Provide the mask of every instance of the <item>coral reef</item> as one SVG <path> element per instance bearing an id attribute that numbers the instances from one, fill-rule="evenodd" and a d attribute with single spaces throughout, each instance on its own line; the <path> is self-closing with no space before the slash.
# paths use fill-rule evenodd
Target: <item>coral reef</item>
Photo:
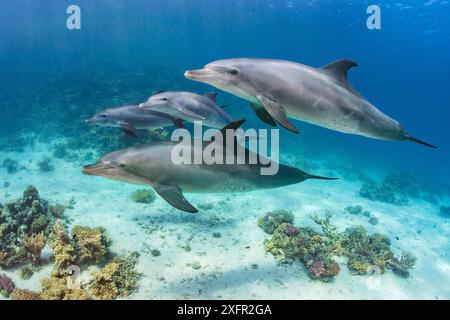
<path id="1" fill-rule="evenodd" d="M 409 198 L 416 198 L 421 197 L 429 201 L 433 201 L 432 191 L 422 190 L 420 182 L 415 177 L 412 173 L 406 172 L 401 172 L 399 173 L 394 173 L 387 176 L 379 183 L 373 181 L 369 181 L 363 184 L 360 190 L 360 196 L 363 197 L 370 199 L 368 200 L 383 202 L 403 206 L 409 204 Z"/>
<path id="2" fill-rule="evenodd" d="M 48 277 L 41 279 L 42 291 L 39 295 L 41 300 L 87 300 L 90 298 L 88 293 L 85 289 L 79 288 L 72 288 L 67 285 L 67 278 Z"/>
<path id="3" fill-rule="evenodd" d="M 34 273 L 34 271 L 32 267 L 28 266 L 25 266 L 20 269 L 19 274 L 21 278 L 21 279 L 26 280 L 30 279 Z"/>
<path id="4" fill-rule="evenodd" d="M 412 252 L 406 251 L 407 252 L 403 252 L 400 258 L 395 257 L 390 260 L 389 262 L 389 266 L 392 270 L 395 273 L 402 277 L 407 278 L 409 277 L 410 273 L 410 271 L 414 266 L 417 260 L 417 259 Z"/>
<path id="5" fill-rule="evenodd" d="M 389 262 L 394 256 L 394 255 L 390 248 L 390 240 L 384 235 L 377 233 L 368 235 L 366 230 L 361 226 L 346 228 L 341 245 L 345 250 L 345 254 L 348 258 L 348 267 L 351 272 L 360 275 L 369 273 L 371 267 L 377 267 L 381 273 L 384 273 Z"/>
<path id="6" fill-rule="evenodd" d="M 39 263 L 40 259 L 40 252 L 45 244 L 45 238 L 49 233 L 54 222 L 54 218 L 49 211 L 48 202 L 40 198 L 37 189 L 30 185 L 24 192 L 21 199 L 7 202 L 4 206 L 0 204 L 0 267 L 7 268 L 23 265 L 28 262 Z"/>
<path id="7" fill-rule="evenodd" d="M 360 189 L 359 194 L 360 196 L 368 199 L 372 201 L 376 201 L 388 203 L 401 206 L 407 205 L 409 202 L 407 198 L 403 196 L 396 193 L 394 188 L 388 184 L 384 183 L 377 183 L 373 181 L 370 181 L 363 184 Z"/>
<path id="8" fill-rule="evenodd" d="M 52 162 L 51 158 L 47 157 L 46 157 L 37 163 L 39 170 L 39 171 L 45 173 L 54 171 L 55 168 L 54 167 L 51 163 Z"/>
<path id="9" fill-rule="evenodd" d="M 52 239 L 50 245 L 53 251 L 54 259 L 54 269 L 52 273 L 52 277 L 59 277 L 66 276 L 68 271 L 69 266 L 74 265 L 83 266 L 95 263 L 101 263 L 109 253 L 110 240 L 106 233 L 105 229 L 100 227 L 96 228 L 92 228 L 80 226 L 74 226 L 72 230 L 72 236 L 70 237 L 61 220 L 58 220 L 54 225 L 51 237 Z"/>
<path id="10" fill-rule="evenodd" d="M 89 286 L 89 291 L 95 298 L 103 300 L 108 300 L 129 296 L 136 288 L 137 281 L 140 275 L 135 269 L 136 262 L 139 255 L 136 251 L 131 253 L 132 254 L 116 256 L 101 270 L 92 274 L 93 278 Z"/>
<path id="11" fill-rule="evenodd" d="M 100 227 L 96 228 L 92 228 L 80 226 L 75 226 L 72 230 L 72 237 L 74 245 L 75 251 L 77 252 L 78 264 L 83 265 L 91 263 L 101 263 L 105 258 L 108 252 L 108 248 L 110 244 L 110 240 L 104 228 Z"/>
<path id="12" fill-rule="evenodd" d="M 76 263 L 76 259 L 74 246 L 72 244 L 68 234 L 62 221 L 58 220 L 54 225 L 51 235 L 51 239 L 50 246 L 53 252 L 54 261 L 54 265 L 52 273 L 52 277 L 62 277 L 68 275 L 68 267 Z"/>
<path id="13" fill-rule="evenodd" d="M 13 300 L 39 300 L 42 298 L 41 297 L 40 293 L 39 293 L 24 289 L 21 289 L 15 288 L 10 295 L 10 299 Z"/>
<path id="14" fill-rule="evenodd" d="M 39 265 L 41 261 L 41 252 L 45 246 L 46 242 L 43 232 L 42 232 L 38 234 L 33 234 L 29 236 L 26 236 L 23 241 L 23 246 L 28 254 L 33 264 Z"/>
<path id="15" fill-rule="evenodd" d="M 51 205 L 49 206 L 49 210 L 52 216 L 56 218 L 61 218 L 63 215 L 65 211 L 65 207 L 63 205 L 59 204 L 54 204 L 56 205 Z"/>
<path id="16" fill-rule="evenodd" d="M 131 198 L 134 202 L 141 203 L 149 204 L 155 201 L 156 197 L 155 192 L 151 189 L 141 189 L 132 193 Z"/>
<path id="17" fill-rule="evenodd" d="M 263 229 L 266 233 L 271 234 L 273 234 L 276 229 L 283 223 L 292 223 L 294 220 L 294 216 L 291 211 L 281 210 L 274 210 L 276 211 L 269 212 L 263 217 L 261 217 L 258 221 L 258 226 Z"/>
<path id="18" fill-rule="evenodd" d="M 6 170 L 8 174 L 12 174 L 16 173 L 19 169 L 19 165 L 18 161 L 11 159 L 5 159 L 3 162 L 1 167 L 6 169 Z"/>
<path id="19" fill-rule="evenodd" d="M 349 227 L 344 232 L 340 232 L 330 223 L 331 213 L 327 212 L 323 218 L 316 215 L 311 216 L 312 220 L 322 228 L 320 233 L 309 227 L 296 227 L 289 223 L 281 223 L 274 232 L 271 238 L 264 243 L 265 249 L 272 254 L 279 263 L 287 263 L 300 262 L 305 266 L 311 278 L 328 282 L 340 272 L 340 266 L 333 258 L 337 256 L 344 256 L 348 258 L 347 266 L 351 273 L 359 275 L 369 274 L 375 268 L 382 273 L 391 268 L 394 273 L 406 278 L 417 259 L 410 253 L 405 253 L 398 259 L 390 249 L 390 240 L 385 236 L 378 233 L 370 234 L 361 226 Z M 352 209 L 362 213 L 362 208 Z"/>
<path id="20" fill-rule="evenodd" d="M 0 275 L 0 294 L 1 294 L 6 297 L 8 297 L 13 291 L 15 287 L 15 285 L 11 278 L 10 278 L 5 275 Z"/>
<path id="21" fill-rule="evenodd" d="M 331 258 L 335 255 L 339 255 L 332 240 L 326 236 L 318 233 L 309 227 L 301 228 L 297 228 L 290 224 L 282 223 L 275 231 L 271 239 L 265 242 L 265 247 L 267 251 L 273 254 L 278 262 L 283 263 L 291 263 L 296 261 L 302 263 L 307 269 L 310 276 L 314 279 L 319 279 L 323 281 L 328 281 L 338 274 L 340 270 L 339 265 Z M 329 229 L 330 235 L 335 232 Z M 325 220 L 320 221 L 326 224 Z"/>

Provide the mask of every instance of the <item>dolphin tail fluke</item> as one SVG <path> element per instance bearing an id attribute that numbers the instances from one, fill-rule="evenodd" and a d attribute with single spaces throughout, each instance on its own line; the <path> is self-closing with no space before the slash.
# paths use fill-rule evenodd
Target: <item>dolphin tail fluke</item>
<path id="1" fill-rule="evenodd" d="M 308 173 L 307 179 L 311 179 L 326 180 L 339 180 L 339 178 L 323 177 L 322 176 L 310 175 Z"/>
<path id="2" fill-rule="evenodd" d="M 437 149 L 437 147 L 428 143 L 411 136 L 409 135 L 407 135 L 405 136 L 406 140 L 420 144 L 431 148 Z"/>

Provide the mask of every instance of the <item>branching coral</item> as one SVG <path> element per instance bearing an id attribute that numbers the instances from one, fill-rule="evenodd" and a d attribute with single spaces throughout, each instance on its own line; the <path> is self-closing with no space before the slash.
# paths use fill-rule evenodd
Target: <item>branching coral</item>
<path id="1" fill-rule="evenodd" d="M 95 272 L 92 275 L 93 278 L 90 284 L 90 293 L 98 299 L 109 300 L 127 296 L 135 289 L 137 280 L 141 275 L 134 269 L 139 255 L 136 251 L 126 256 L 117 256 L 113 258 L 111 262 L 106 265 L 101 271 Z"/>
<path id="2" fill-rule="evenodd" d="M 40 293 L 24 289 L 21 289 L 15 288 L 10 295 L 10 299 L 13 300 L 41 300 L 41 296 Z"/>
<path id="3" fill-rule="evenodd" d="M 294 219 L 294 215 L 290 211 L 282 210 L 274 210 L 276 211 L 269 212 L 263 217 L 261 217 L 258 221 L 258 226 L 263 229 L 266 233 L 271 234 L 273 234 L 276 229 L 283 223 L 293 223 Z"/>
<path id="4" fill-rule="evenodd" d="M 361 226 L 347 228 L 343 235 L 342 246 L 345 250 L 345 255 L 348 256 L 348 266 L 351 272 L 358 274 L 368 274 L 370 267 L 376 266 L 381 271 L 379 272 L 384 273 L 389 262 L 394 256 L 394 255 L 390 248 L 390 240 L 384 235 L 377 233 L 368 236 L 366 230 Z"/>
<path id="5" fill-rule="evenodd" d="M 407 252 L 403 252 L 400 258 L 395 257 L 390 260 L 389 262 L 389 266 L 392 270 L 395 273 L 405 278 L 409 277 L 410 273 L 410 269 L 412 269 L 415 264 L 417 260 L 413 253 L 406 251 Z"/>
<path id="6" fill-rule="evenodd" d="M 274 255 L 277 261 L 281 263 L 289 263 L 297 261 L 303 263 L 306 267 L 310 276 L 315 279 L 319 279 L 323 281 L 328 281 L 338 274 L 340 269 L 336 262 L 331 258 L 337 253 L 331 241 L 310 228 L 297 228 L 289 224 L 283 223 L 275 230 L 271 239 L 265 242 L 265 246 L 266 250 Z"/>
<path id="7" fill-rule="evenodd" d="M 75 249 L 77 253 L 78 259 L 78 263 L 82 265 L 94 262 L 95 263 L 99 263 L 103 261 L 105 257 L 108 252 L 108 248 L 110 244 L 110 240 L 106 233 L 105 229 L 101 227 L 96 228 L 92 228 L 80 226 L 75 226 L 72 230 L 72 236 Z"/>
<path id="8" fill-rule="evenodd" d="M 43 232 L 42 232 L 38 234 L 34 234 L 25 237 L 23 242 L 23 246 L 29 255 L 31 260 L 33 264 L 39 265 L 41 261 L 41 252 L 45 246 L 46 242 Z"/>
<path id="9" fill-rule="evenodd" d="M 81 288 L 72 288 L 68 286 L 66 278 L 48 277 L 42 279 L 41 283 L 42 285 L 42 292 L 40 295 L 41 299 L 46 300 L 88 300 L 89 298 L 87 291 Z"/>

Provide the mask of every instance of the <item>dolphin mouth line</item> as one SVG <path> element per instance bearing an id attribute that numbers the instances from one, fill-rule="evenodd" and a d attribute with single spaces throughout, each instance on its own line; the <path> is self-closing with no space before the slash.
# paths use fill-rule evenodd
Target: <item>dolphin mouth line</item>
<path id="1" fill-rule="evenodd" d="M 184 73 L 184 76 L 189 79 L 196 79 L 208 77 L 212 76 L 221 75 L 221 73 L 216 71 L 212 71 L 207 69 L 200 69 L 198 70 L 189 70 Z"/>
<path id="2" fill-rule="evenodd" d="M 107 171 L 109 169 L 113 169 L 115 168 L 111 166 L 103 167 L 96 167 L 95 163 L 94 165 L 89 165 L 82 167 L 81 172 L 86 175 L 97 175 Z"/>

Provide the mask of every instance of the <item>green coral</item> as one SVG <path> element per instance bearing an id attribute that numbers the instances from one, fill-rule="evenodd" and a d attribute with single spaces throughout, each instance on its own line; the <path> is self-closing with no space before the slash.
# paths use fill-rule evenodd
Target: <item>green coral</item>
<path id="1" fill-rule="evenodd" d="M 149 204 L 154 202 L 156 198 L 155 192 L 151 189 L 141 189 L 132 193 L 131 198 L 134 202 L 140 203 Z"/>
<path id="2" fill-rule="evenodd" d="M 276 210 L 271 212 L 267 212 L 265 216 L 258 219 L 258 226 L 264 230 L 265 232 L 269 234 L 273 234 L 276 229 L 283 223 L 292 223 L 294 220 L 294 216 L 292 212 L 284 210 Z"/>

